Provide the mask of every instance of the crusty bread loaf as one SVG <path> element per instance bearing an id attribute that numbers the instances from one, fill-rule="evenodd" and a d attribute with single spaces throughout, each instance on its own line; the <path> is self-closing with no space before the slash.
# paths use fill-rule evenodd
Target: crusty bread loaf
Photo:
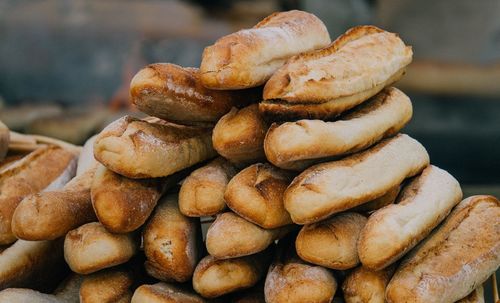
<path id="1" fill-rule="evenodd" d="M 227 212 L 218 215 L 216 219 L 208 229 L 206 237 L 206 245 L 208 253 L 216 258 L 221 259 L 233 258 L 242 256 L 251 255 L 264 250 L 276 240 L 287 234 L 293 227 L 290 225 L 272 229 L 264 229 L 231 212 Z"/>
<path id="2" fill-rule="evenodd" d="M 412 115 L 412 105 L 410 100 L 402 91 L 390 86 L 375 96 L 369 101 L 353 109 L 353 111 L 343 116 L 339 120 L 332 122 L 317 120 L 302 120 L 294 122 L 287 122 L 280 125 L 276 124 L 271 125 L 264 141 L 264 148 L 268 161 L 281 168 L 302 170 L 313 163 L 325 158 L 339 156 L 362 150 L 372 145 L 383 138 L 394 135 L 408 123 Z"/>
<path id="3" fill-rule="evenodd" d="M 152 118 L 146 121 L 133 118 L 129 116 L 125 116 L 107 126 L 97 137 L 94 146 L 94 152 L 95 158 L 109 169 L 129 178 L 150 178 L 167 176 L 215 156 L 215 152 L 212 147 L 210 128 L 182 126 Z"/>
<path id="4" fill-rule="evenodd" d="M 1 122 L 3 121 L 0 121 L 0 161 L 2 161 L 5 157 L 9 148 L 10 134 L 9 130 L 6 125 Z"/>
<path id="5" fill-rule="evenodd" d="M 483 303 L 485 302 L 484 295 L 484 290 L 482 285 L 480 285 L 480 286 L 473 290 L 469 295 L 464 298 L 460 300 L 456 301 L 456 303 Z"/>
<path id="6" fill-rule="evenodd" d="M 44 189 L 51 190 L 59 187 L 70 179 L 74 174 L 76 169 L 75 164 L 76 159 L 74 154 L 59 147 L 52 146 L 48 146 L 37 149 L 20 160 L 12 164 L 0 172 L 0 244 L 8 244 L 14 242 L 16 238 L 12 232 L 11 223 L 14 212 L 18 205 L 26 196 L 37 193 Z"/>
<path id="7" fill-rule="evenodd" d="M 291 183 L 293 175 L 289 172 L 277 168 L 269 164 L 257 163 L 244 169 L 231 179 L 228 185 L 224 196 L 227 204 L 234 212 L 251 222 L 260 226 L 260 227 L 270 229 L 280 227 L 292 223 L 290 216 L 283 206 L 283 194 L 289 184 Z"/>
<path id="8" fill-rule="evenodd" d="M 88 222 L 94 221 L 96 219 L 94 211 L 92 207 L 90 192 L 91 183 L 95 173 L 96 165 L 69 181 L 62 189 L 44 192 L 26 197 L 21 202 L 14 212 L 12 220 L 12 231 L 18 238 L 28 240 L 51 240 L 65 235 L 68 231 Z"/>
<path id="9" fill-rule="evenodd" d="M 425 149 L 418 141 L 404 134 L 400 134 L 392 138 L 384 140 L 371 148 L 339 160 L 316 165 L 307 169 L 297 177 L 293 181 L 286 191 L 284 198 L 285 207 L 290 214 L 294 222 L 300 224 L 306 224 L 319 221 L 335 213 L 349 209 L 384 195 L 387 191 L 398 185 L 406 178 L 416 175 L 429 164 L 429 157 Z"/>
<path id="10" fill-rule="evenodd" d="M 312 118 L 317 119 L 333 117 L 363 102 L 400 78 L 403 74 L 405 67 L 412 61 L 412 50 L 396 34 L 390 33 L 373 26 L 358 26 L 349 30 L 326 48 L 295 56 L 276 72 L 265 85 L 264 92 L 264 100 L 260 106 L 260 110 L 270 115 L 277 115 L 283 118 Z"/>
<path id="11" fill-rule="evenodd" d="M 132 288 L 133 278 L 131 273 L 121 270 L 111 269 L 84 276 L 79 293 L 80 303 L 97 303 L 108 302 L 125 303 L 130 302 L 132 295 L 131 286 Z"/>
<path id="12" fill-rule="evenodd" d="M 386 292 L 386 298 L 389 303 L 398 302 L 454 302 L 466 296 L 475 288 L 486 280 L 500 265 L 500 202 L 493 196 L 472 196 L 459 203 L 447 218 L 422 244 L 417 247 L 405 258 L 388 285 Z"/>
<path id="13" fill-rule="evenodd" d="M 146 284 L 142 285 L 135 290 L 131 303 L 206 303 L 206 300 L 187 288 L 176 285 L 161 282 L 151 285 Z"/>
<path id="14" fill-rule="evenodd" d="M 224 198 L 224 193 L 228 184 L 230 179 L 235 175 L 237 171 L 235 167 L 224 158 L 220 157 L 203 166 L 193 171 L 183 182 L 179 192 L 179 206 L 181 213 L 187 216 L 194 217 L 209 216 L 217 214 L 223 211 L 226 206 Z"/>
<path id="15" fill-rule="evenodd" d="M 260 253 L 248 256 L 237 258 L 219 260 L 209 255 L 203 258 L 196 267 L 193 277 L 193 286 L 196 292 L 207 298 L 212 298 L 216 297 L 239 290 L 249 288 L 255 285 L 265 274 L 271 260 L 273 249 L 270 248 Z"/>
<path id="16" fill-rule="evenodd" d="M 423 170 L 421 175 L 417 177 L 403 189 L 395 204 L 384 207 L 371 215 L 359 238 L 358 249 L 360 259 L 364 266 L 373 270 L 380 270 L 397 260 L 423 239 L 448 215 L 451 210 L 462 198 L 462 192 L 458 181 L 446 171 L 432 165 Z"/>
<path id="17" fill-rule="evenodd" d="M 253 163 L 265 159 L 263 144 L 266 133 L 268 129 L 268 125 L 258 111 L 258 105 L 254 104 L 247 107 L 240 109 L 233 108 L 230 112 L 223 116 L 217 123 L 213 131 L 212 139 L 214 148 L 221 155 L 232 162 L 239 163 Z"/>
<path id="18" fill-rule="evenodd" d="M 302 227 L 296 239 L 296 250 L 301 259 L 311 263 L 338 270 L 344 270 L 353 268 L 360 263 L 357 250 L 357 242 L 360 234 L 367 221 L 367 218 L 357 213 L 349 212 L 345 212 L 323 221 Z"/>
<path id="19" fill-rule="evenodd" d="M 83 225 L 67 233 L 64 243 L 64 256 L 67 263 L 74 273 L 87 274 L 127 262 L 138 250 L 136 240 L 132 234 L 113 234 L 108 231 L 99 222 L 92 222 Z"/>
<path id="20" fill-rule="evenodd" d="M 394 203 L 399 194 L 401 189 L 401 185 L 397 185 L 391 189 L 383 195 L 370 201 L 357 206 L 351 209 L 353 211 L 363 213 L 370 213 L 390 204 Z"/>
<path id="21" fill-rule="evenodd" d="M 187 125 L 208 125 L 213 124 L 233 107 L 241 107 L 261 100 L 262 88 L 234 91 L 220 91 L 208 89 L 201 85 L 199 69 L 195 68 L 185 68 L 171 63 L 158 63 L 146 66 L 135 75 L 130 84 L 131 102 L 140 110 L 145 113 L 165 120 Z"/>
<path id="22" fill-rule="evenodd" d="M 213 89 L 238 89 L 257 86 L 265 83 L 277 69 L 283 65 L 288 57 L 325 46 L 330 43 L 330 38 L 327 30 L 323 22 L 313 15 L 302 11 L 295 10 L 286 12 L 277 12 L 265 18 L 251 29 L 245 29 L 223 37 L 216 41 L 214 45 L 208 46 L 203 53 L 200 69 L 203 86 Z"/>
<path id="23" fill-rule="evenodd" d="M 169 281 L 186 282 L 191 278 L 195 267 L 198 261 L 201 257 L 202 245 L 202 239 L 200 222 L 198 218 L 190 218 L 183 215 L 178 208 L 178 199 L 177 195 L 166 195 L 161 199 L 152 216 L 144 229 L 143 234 L 144 251 L 147 259 L 145 264 L 146 270 L 151 276 L 163 281 Z"/>
<path id="24" fill-rule="evenodd" d="M 394 272 L 395 266 L 393 265 L 379 271 L 373 271 L 362 266 L 358 267 L 349 273 L 343 282 L 342 287 L 345 303 L 385 303 L 385 293 L 386 287 Z"/>
<path id="25" fill-rule="evenodd" d="M 51 294 L 46 294 L 32 289 L 22 288 L 8 288 L 0 291 L 0 303 L 68 303 L 59 299 L 55 296 Z"/>

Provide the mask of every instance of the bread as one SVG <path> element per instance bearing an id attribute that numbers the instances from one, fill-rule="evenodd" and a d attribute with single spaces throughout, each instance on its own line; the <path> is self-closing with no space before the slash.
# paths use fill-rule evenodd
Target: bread
<path id="1" fill-rule="evenodd" d="M 98 135 L 94 135 L 85 142 L 81 151 L 78 160 L 76 176 L 80 175 L 84 173 L 89 169 L 93 167 L 97 162 L 94 157 L 93 148 L 93 146 Z"/>
<path id="2" fill-rule="evenodd" d="M 220 213 L 225 209 L 226 205 L 224 198 L 224 193 L 230 179 L 236 174 L 237 170 L 233 165 L 223 158 L 220 157 L 207 164 L 193 171 L 183 182 L 179 192 L 179 206 L 180 210 L 184 215 L 192 217 L 211 216 Z"/>
<path id="3" fill-rule="evenodd" d="M 219 260 L 209 255 L 203 258 L 196 267 L 193 277 L 193 289 L 205 298 L 213 298 L 239 290 L 249 288 L 255 285 L 265 274 L 267 268 L 271 260 L 272 249 L 268 249 L 260 253 L 248 256 L 237 258 Z"/>
<path id="4" fill-rule="evenodd" d="M 67 233 L 64 243 L 64 257 L 71 270 L 80 274 L 87 274 L 127 262 L 137 251 L 137 247 L 136 240 L 132 234 L 113 234 L 108 231 L 98 222 L 92 222 L 81 226 Z"/>
<path id="5" fill-rule="evenodd" d="M 169 284 L 161 282 L 156 284 L 148 285 L 146 284 L 142 285 L 135 290 L 131 303 L 205 303 L 206 301 L 201 297 L 190 290 L 182 288 L 177 285 Z"/>
<path id="6" fill-rule="evenodd" d="M 391 266 L 379 271 L 373 271 L 362 266 L 359 266 L 348 274 L 342 285 L 345 303 L 385 303 L 385 293 L 386 287 L 394 272 L 396 266 Z"/>
<path id="7" fill-rule="evenodd" d="M 285 192 L 284 199 L 285 208 L 290 214 L 293 221 L 298 224 L 307 224 L 319 221 L 331 215 L 354 207 L 384 195 L 387 191 L 399 184 L 406 178 L 416 175 L 424 169 L 429 163 L 429 157 L 425 149 L 419 142 L 404 134 L 400 134 L 392 138 L 384 140 L 371 148 L 364 151 L 339 160 L 316 165 L 309 168 L 296 177 Z"/>
<path id="8" fill-rule="evenodd" d="M 147 260 L 145 264 L 146 270 L 148 274 L 162 281 L 169 281 L 186 282 L 191 278 L 195 267 L 201 256 L 202 239 L 200 222 L 198 218 L 190 218 L 182 215 L 178 207 L 178 199 L 177 195 L 166 195 L 160 201 L 155 211 L 143 231 L 143 240 L 144 250 Z"/>
<path id="9" fill-rule="evenodd" d="M 216 154 L 212 147 L 211 138 L 211 129 L 207 128 L 183 126 L 170 123 L 156 119 L 145 121 L 126 116 L 107 126 L 97 137 L 94 146 L 94 154 L 96 159 L 109 169 L 129 178 L 150 178 L 167 176 L 200 162 L 212 158 Z"/>
<path id="10" fill-rule="evenodd" d="M 129 272 L 113 269 L 84 276 L 79 293 L 80 301 L 82 303 L 96 303 L 107 302 L 126 303 L 130 302 L 132 295 L 132 291 L 131 289 L 133 281 L 133 277 Z"/>
<path id="11" fill-rule="evenodd" d="M 286 171 L 277 168 L 269 164 L 257 163 L 246 168 L 232 178 L 227 187 L 224 197 L 229 208 L 242 217 L 255 224 L 268 229 L 277 228 L 292 223 L 290 216 L 283 206 L 283 195 L 285 190 L 292 180 L 293 175 Z"/>
<path id="12" fill-rule="evenodd" d="M 67 303 L 64 301 L 60 300 L 55 296 L 51 294 L 46 294 L 32 289 L 22 288 L 8 288 L 0 291 L 0 303 Z"/>
<path id="13" fill-rule="evenodd" d="M 230 112 L 223 116 L 217 123 L 213 131 L 212 140 L 213 146 L 219 154 L 232 162 L 245 164 L 257 162 L 265 159 L 263 144 L 268 125 L 263 119 L 258 110 L 258 105 L 254 104 L 247 107 L 240 109 L 233 108 Z"/>
<path id="14" fill-rule="evenodd" d="M 83 281 L 83 276 L 78 274 L 72 273 L 62 282 L 61 282 L 53 293 L 58 299 L 66 303 L 80 303 L 79 293 L 81 285 Z"/>
<path id="15" fill-rule="evenodd" d="M 16 208 L 23 198 L 29 195 L 34 194 L 44 189 L 57 188 L 69 180 L 75 172 L 75 163 L 76 159 L 74 154 L 61 148 L 53 146 L 48 146 L 37 149 L 0 172 L 0 244 L 8 244 L 14 242 L 16 238 L 12 232 L 11 223 L 14 212 Z"/>
<path id="16" fill-rule="evenodd" d="M 23 199 L 14 212 L 12 220 L 12 230 L 16 237 L 27 240 L 52 240 L 63 236 L 69 231 L 81 225 L 96 220 L 94 211 L 92 207 L 90 192 L 91 183 L 94 176 L 96 166 L 93 166 L 84 173 L 74 178 L 61 189 L 57 190 L 47 191 L 29 196 Z"/>
<path id="17" fill-rule="evenodd" d="M 383 195 L 370 201 L 357 206 L 351 209 L 353 211 L 363 213 L 370 213 L 390 204 L 394 203 L 399 194 L 401 189 L 401 185 L 397 185 L 391 189 Z"/>
<path id="18" fill-rule="evenodd" d="M 457 303 L 483 303 L 485 302 L 484 295 L 484 290 L 482 285 L 480 285 L 469 294 L 469 295 L 462 299 L 457 301 Z"/>
<path id="19" fill-rule="evenodd" d="M 330 37 L 324 24 L 314 15 L 302 11 L 294 10 L 286 12 L 277 12 L 265 18 L 252 28 L 239 31 L 223 37 L 216 41 L 214 45 L 209 46 L 204 50 L 200 68 L 202 85 L 212 89 L 238 89 L 258 86 L 265 83 L 277 69 L 283 65 L 288 57 L 325 46 L 330 43 Z"/>
<path id="20" fill-rule="evenodd" d="M 380 92 L 383 88 L 395 82 L 403 75 L 405 68 L 412 60 L 412 50 L 395 34 L 387 32 L 373 26 L 358 26 L 349 30 L 324 49 L 298 55 L 292 58 L 271 77 L 265 86 L 263 95 L 265 100 L 260 104 L 260 110 L 268 115 L 273 115 L 282 118 L 299 118 L 320 119 L 331 118 L 361 103 Z"/>
<path id="21" fill-rule="evenodd" d="M 373 213 L 369 218 L 367 223 L 360 236 L 358 246 L 359 257 L 364 266 L 373 270 L 380 270 L 397 260 L 423 239 L 449 214 L 451 210 L 462 198 L 462 192 L 458 181 L 446 171 L 431 165 L 424 170 L 421 175 L 417 177 L 403 189 L 395 204 L 390 205 Z"/>
<path id="22" fill-rule="evenodd" d="M 286 122 L 280 125 L 272 124 L 264 140 L 264 149 L 268 160 L 276 166 L 286 169 L 294 169 L 301 170 L 322 159 L 344 155 L 362 150 L 372 145 L 385 137 L 394 135 L 408 123 L 412 116 L 412 105 L 410 99 L 402 92 L 396 88 L 392 87 L 384 89 L 370 100 L 333 122 L 318 120 L 302 120 L 294 122 Z"/>
<path id="23" fill-rule="evenodd" d="M 208 125 L 213 124 L 233 107 L 240 107 L 261 100 L 262 89 L 241 90 L 236 92 L 211 90 L 202 86 L 198 68 L 185 68 L 171 63 L 158 63 L 149 65 L 138 72 L 131 81 L 130 88 L 131 102 L 140 110 L 145 113 L 165 120 L 187 125 Z"/>
<path id="24" fill-rule="evenodd" d="M 466 296 L 475 288 L 486 280 L 500 265 L 500 206 L 500 202 L 492 196 L 472 196 L 459 203 L 447 218 L 422 244 L 417 247 L 405 258 L 388 285 L 386 292 L 386 298 L 389 303 L 396 302 L 454 302 Z"/>
<path id="25" fill-rule="evenodd" d="M 291 226 L 286 226 L 274 229 L 264 229 L 246 220 L 231 212 L 226 212 L 218 215 L 216 219 L 208 229 L 206 236 L 206 245 L 208 253 L 218 259 L 225 259 L 251 255 L 264 250 L 276 240 L 287 234 L 293 227 Z"/>
<path id="26" fill-rule="evenodd" d="M 2 161 L 5 157 L 7 153 L 9 147 L 10 135 L 9 128 L 8 130 L 7 126 L 0 121 L 0 161 Z"/>

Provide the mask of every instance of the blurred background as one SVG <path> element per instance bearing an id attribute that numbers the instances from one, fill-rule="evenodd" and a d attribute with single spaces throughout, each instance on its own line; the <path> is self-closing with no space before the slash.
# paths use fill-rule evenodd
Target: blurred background
<path id="1" fill-rule="evenodd" d="M 186 66 L 199 66 L 202 49 L 221 36 L 251 26 L 274 11 L 298 8 L 314 13 L 325 22 L 333 39 L 352 26 L 363 24 L 375 24 L 387 30 L 397 32 L 414 50 L 414 60 L 403 80 L 396 85 L 409 94 L 414 104 L 414 117 L 406 131 L 427 146 L 433 163 L 448 170 L 459 179 L 467 193 L 486 192 L 500 196 L 500 0 L 294 0 L 234 0 L 230 1 L 216 0 L 146 0 L 142 1 L 124 0 L 49 0 L 29 1 L 0 0 L 0 118 L 13 130 L 47 135 L 79 143 L 125 112 L 134 112 L 128 101 L 128 85 L 133 75 L 146 64 L 156 62 L 171 62 Z"/>

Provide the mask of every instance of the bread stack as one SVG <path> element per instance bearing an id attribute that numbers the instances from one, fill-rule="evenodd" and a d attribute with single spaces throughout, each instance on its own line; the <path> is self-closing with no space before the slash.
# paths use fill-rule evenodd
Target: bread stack
<path id="1" fill-rule="evenodd" d="M 179 302 L 458 302 L 483 302 L 481 284 L 500 266 L 500 202 L 492 196 L 473 196 L 462 201 L 461 185 L 447 172 L 430 164 L 429 155 L 420 142 L 400 132 L 413 116 L 410 98 L 393 86 L 412 59 L 412 50 L 396 35 L 372 26 L 357 26 L 332 42 L 324 25 L 316 16 L 298 10 L 270 15 L 252 28 L 223 37 L 205 49 L 199 70 L 166 63 L 153 64 L 138 72 L 131 83 L 131 101 L 151 117 L 141 120 L 126 116 L 114 122 L 84 146 L 75 178 L 62 187 L 46 189 L 57 172 L 47 172 L 43 182 L 17 195 L 9 194 L 6 181 L 17 179 L 14 169 L 1 171 L 1 197 L 9 203 L 2 218 L 5 245 L 17 241 L 0 254 L 0 282 L 3 287 L 29 287 L 27 277 L 40 271 L 43 261 L 7 263 L 11 258 L 44 254 L 51 245 L 57 246 L 73 273 L 53 295 L 26 289 L 7 289 L 0 292 L 0 302 Z M 14 163 L 23 163 L 42 151 L 37 150 Z"/>

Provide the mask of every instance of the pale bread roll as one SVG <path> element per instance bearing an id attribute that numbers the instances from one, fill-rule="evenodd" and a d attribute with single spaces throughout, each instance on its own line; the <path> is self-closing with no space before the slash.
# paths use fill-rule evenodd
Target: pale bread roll
<path id="1" fill-rule="evenodd" d="M 206 303 L 207 301 L 191 290 L 185 288 L 178 285 L 169 284 L 161 282 L 151 285 L 142 285 L 135 290 L 131 303 Z"/>
<path id="2" fill-rule="evenodd" d="M 379 271 L 373 271 L 362 266 L 355 269 L 348 274 L 342 285 L 345 303 L 385 303 L 385 293 L 386 287 L 394 272 L 396 266 L 391 266 Z"/>
<path id="3" fill-rule="evenodd" d="M 384 195 L 387 191 L 399 184 L 406 178 L 416 175 L 424 169 L 429 163 L 429 157 L 426 150 L 418 141 L 404 134 L 400 134 L 392 138 L 384 140 L 371 148 L 339 160 L 316 165 L 309 168 L 296 177 L 285 192 L 284 201 L 285 207 L 290 214 L 293 221 L 298 224 L 307 224 L 319 221 L 331 215 L 354 207 Z"/>
<path id="4" fill-rule="evenodd" d="M 405 68 L 412 60 L 412 50 L 396 34 L 387 32 L 373 26 L 358 26 L 349 30 L 326 48 L 295 56 L 291 59 L 272 76 L 266 84 L 264 90 L 264 100 L 260 105 L 260 110 L 267 115 L 286 120 L 296 118 L 323 119 L 333 117 L 361 103 L 380 92 L 383 88 L 395 82 L 403 75 Z"/>
<path id="5" fill-rule="evenodd" d="M 409 253 L 405 258 L 388 285 L 386 292 L 386 298 L 389 303 L 398 302 L 454 302 L 465 297 L 497 270 L 500 265 L 500 203 L 494 196 L 472 196 L 459 203 L 447 218 L 424 242 Z"/>
<path id="6" fill-rule="evenodd" d="M 237 172 L 236 168 L 224 158 L 220 157 L 193 171 L 183 182 L 179 192 L 179 206 L 181 213 L 187 216 L 194 217 L 211 216 L 220 213 L 225 209 L 226 205 L 224 198 L 224 193 L 230 180 Z"/>
<path id="7" fill-rule="evenodd" d="M 10 132 L 6 125 L 0 121 L 0 161 L 2 161 L 5 157 L 9 148 L 10 134 Z"/>
<path id="8" fill-rule="evenodd" d="M 283 206 L 283 194 L 289 184 L 291 183 L 293 175 L 289 172 L 277 168 L 267 163 L 257 163 L 244 169 L 231 179 L 227 187 L 224 195 L 226 203 L 230 209 L 242 217 L 255 224 L 267 229 L 276 228 L 293 223 L 290 216 Z"/>
<path id="9" fill-rule="evenodd" d="M 145 263 L 145 267 L 148 274 L 162 281 L 170 281 L 185 282 L 191 279 L 193 272 L 198 261 L 201 257 L 202 245 L 202 239 L 200 222 L 198 218 L 190 218 L 183 215 L 178 208 L 178 196 L 170 193 L 162 198 L 148 222 L 143 231 L 143 240 L 144 250 L 147 260 Z"/>
<path id="10" fill-rule="evenodd" d="M 482 285 L 480 285 L 480 286 L 472 291 L 469 295 L 464 298 L 455 302 L 459 303 L 483 303 L 485 302 L 484 295 L 484 290 Z"/>
<path id="11" fill-rule="evenodd" d="M 125 116 L 108 125 L 97 137 L 94 146 L 94 155 L 96 159 L 109 169 L 129 178 L 150 178 L 167 176 L 198 163 L 211 158 L 216 154 L 212 147 L 211 128 L 183 126 L 167 122 L 154 118 L 150 118 L 146 121 L 133 118 L 129 116 Z"/>
<path id="12" fill-rule="evenodd" d="M 351 209 L 351 211 L 363 213 L 370 213 L 390 204 L 394 203 L 399 194 L 401 189 L 401 185 L 397 185 L 391 189 L 383 195 L 370 201 L 357 206 Z"/>
<path id="13" fill-rule="evenodd" d="M 68 303 L 59 299 L 55 296 L 51 294 L 46 294 L 32 289 L 22 288 L 8 288 L 0 291 L 0 303 Z"/>
<path id="14" fill-rule="evenodd" d="M 265 18 L 252 28 L 239 31 L 223 37 L 216 41 L 214 45 L 208 46 L 203 53 L 200 69 L 203 86 L 213 89 L 238 89 L 258 86 L 265 83 L 277 69 L 283 65 L 288 57 L 325 46 L 330 43 L 330 38 L 327 30 L 322 21 L 312 14 L 296 10 L 285 12 L 277 12 Z"/>
<path id="15" fill-rule="evenodd" d="M 451 210 L 462 198 L 462 192 L 458 181 L 446 171 L 431 165 L 404 188 L 396 203 L 385 207 L 377 211 L 370 216 L 366 225 L 361 233 L 358 244 L 358 251 L 361 261 L 365 267 L 374 270 L 380 270 L 396 261 L 423 239 L 449 214 Z"/>
<path id="16" fill-rule="evenodd" d="M 233 108 L 230 112 L 223 116 L 217 123 L 213 131 L 212 138 L 213 146 L 218 153 L 232 162 L 237 163 L 253 163 L 265 159 L 263 144 L 266 133 L 269 127 L 267 123 L 259 113 L 257 104 L 255 104 L 239 109 Z"/>
<path id="17" fill-rule="evenodd" d="M 357 243 L 360 234 L 367 221 L 367 218 L 357 213 L 349 212 L 345 212 L 323 221 L 302 227 L 297 237 L 295 245 L 297 253 L 301 259 L 311 263 L 338 270 L 344 270 L 353 268 L 359 264 L 358 250 Z"/>
<path id="18" fill-rule="evenodd" d="M 108 231 L 99 222 L 92 222 L 81 226 L 67 233 L 64 243 L 64 257 L 71 270 L 80 274 L 87 274 L 127 262 L 138 250 L 136 240 L 132 234 L 113 234 Z"/>
<path id="19" fill-rule="evenodd" d="M 80 175 L 84 173 L 89 169 L 93 167 L 97 161 L 94 156 L 93 149 L 94 144 L 97 137 L 97 135 L 95 135 L 91 137 L 86 141 L 85 142 L 81 151 L 78 158 L 77 168 L 76 175 Z"/>
<path id="20" fill-rule="evenodd" d="M 360 151 L 372 145 L 382 139 L 396 134 L 409 122 L 412 116 L 412 105 L 410 99 L 402 92 L 396 88 L 390 87 L 379 93 L 370 100 L 356 108 L 351 112 L 336 121 L 330 122 L 319 120 L 301 120 L 294 122 L 286 122 L 282 124 L 272 124 L 267 133 L 264 142 L 264 149 L 268 160 L 276 166 L 286 169 L 302 170 L 314 163 L 326 158 L 339 156 Z"/>
<path id="21" fill-rule="evenodd" d="M 112 269 L 84 276 L 79 292 L 80 303 L 99 303 L 104 302 L 123 303 L 130 302 L 132 296 L 132 292 L 131 288 L 133 283 L 133 278 L 131 273 L 124 271 Z"/>

